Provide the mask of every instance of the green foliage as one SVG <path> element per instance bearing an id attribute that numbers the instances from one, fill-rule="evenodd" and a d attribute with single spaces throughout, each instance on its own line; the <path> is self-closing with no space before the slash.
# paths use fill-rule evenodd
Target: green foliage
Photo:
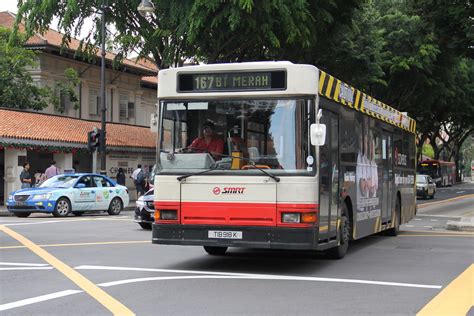
<path id="1" fill-rule="evenodd" d="M 5 107 L 23 109 L 29 109 L 40 110 L 46 107 L 51 99 L 52 94 L 50 89 L 41 87 L 34 83 L 32 78 L 28 70 L 36 67 L 36 56 L 35 52 L 23 48 L 22 45 L 24 38 L 17 37 L 9 45 L 10 30 L 0 27 L 0 106 Z"/>
<path id="2" fill-rule="evenodd" d="M 63 71 L 66 78 L 65 81 L 57 83 L 56 86 L 59 95 L 64 95 L 70 101 L 73 106 L 73 108 L 77 110 L 79 107 L 79 99 L 76 93 L 75 88 L 80 84 L 80 80 L 77 71 L 71 68 L 67 68 Z M 54 104 L 56 110 L 62 113 L 64 112 L 64 104 L 62 104 L 57 96 L 55 96 Z"/>
<path id="3" fill-rule="evenodd" d="M 422 153 L 423 155 L 428 157 L 432 159 L 434 158 L 434 152 L 433 147 L 429 144 L 424 144 L 422 148 Z"/>

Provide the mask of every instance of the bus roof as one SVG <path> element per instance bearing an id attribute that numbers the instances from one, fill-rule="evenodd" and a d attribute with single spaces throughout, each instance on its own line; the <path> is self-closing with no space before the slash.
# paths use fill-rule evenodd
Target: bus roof
<path id="1" fill-rule="evenodd" d="M 408 131 L 414 133 L 416 129 L 416 121 L 395 109 L 330 75 L 312 65 L 296 64 L 286 61 L 267 61 L 263 62 L 253 62 L 200 65 L 159 70 L 158 99 L 179 100 L 194 99 L 208 100 L 218 98 L 275 97 L 308 96 L 319 95 L 360 112 Z M 211 88 L 211 81 L 231 76 L 231 80 L 246 80 L 250 78 L 254 83 L 262 73 L 269 76 L 276 74 L 284 77 L 284 85 L 270 85 L 258 88 L 235 86 L 225 89 Z M 203 80 L 204 88 L 195 87 L 195 80 Z M 190 87 L 183 90 L 184 84 Z"/>

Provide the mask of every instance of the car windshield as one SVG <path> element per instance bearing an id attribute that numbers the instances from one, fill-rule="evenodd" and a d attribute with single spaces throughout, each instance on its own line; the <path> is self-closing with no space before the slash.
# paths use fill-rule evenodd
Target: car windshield
<path id="1" fill-rule="evenodd" d="M 422 183 L 427 183 L 428 181 L 427 182 L 427 178 L 426 176 L 418 175 L 416 178 L 416 182 L 419 183 L 424 184 Z"/>
<path id="2" fill-rule="evenodd" d="M 162 102 L 163 111 L 159 163 L 159 172 L 166 174 L 190 174 L 209 169 L 218 169 L 221 173 L 254 174 L 262 174 L 252 166 L 255 165 L 273 174 L 311 175 L 316 171 L 312 164 L 314 153 L 309 141 L 309 128 L 314 115 L 313 104 L 310 99 L 298 98 L 292 99 L 241 100 L 226 100 L 183 102 Z M 232 159 L 232 156 L 240 157 Z"/>
<path id="3" fill-rule="evenodd" d="M 73 186 L 76 181 L 78 177 L 79 176 L 69 175 L 58 175 L 60 176 L 55 176 L 47 180 L 40 185 L 41 188 L 69 188 Z"/>

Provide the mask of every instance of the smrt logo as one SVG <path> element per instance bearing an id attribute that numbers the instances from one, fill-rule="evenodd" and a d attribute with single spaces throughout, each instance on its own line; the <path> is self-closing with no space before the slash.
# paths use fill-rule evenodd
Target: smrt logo
<path id="1" fill-rule="evenodd" d="M 222 194 L 243 194 L 245 189 L 247 188 L 243 187 L 226 187 L 225 189 L 224 187 Z"/>
<path id="2" fill-rule="evenodd" d="M 244 192 L 246 188 L 244 187 L 226 187 L 221 190 L 219 187 L 214 187 L 213 190 L 212 190 L 215 195 L 224 194 L 244 194 Z"/>

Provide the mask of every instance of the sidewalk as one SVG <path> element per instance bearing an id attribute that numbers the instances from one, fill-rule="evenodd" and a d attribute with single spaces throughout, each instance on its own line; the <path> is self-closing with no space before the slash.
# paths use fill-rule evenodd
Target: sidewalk
<path id="1" fill-rule="evenodd" d="M 8 211 L 5 205 L 0 205 L 0 217 L 11 216 L 13 216 L 13 214 L 9 212 Z M 135 208 L 135 200 L 131 201 L 127 207 L 124 207 L 124 212 L 133 211 Z"/>
<path id="2" fill-rule="evenodd" d="M 467 217 L 463 217 L 458 221 L 448 221 L 447 223 L 447 227 L 445 227 L 449 230 L 460 231 L 467 231 L 474 232 L 474 218 L 473 216 L 469 216 Z"/>

